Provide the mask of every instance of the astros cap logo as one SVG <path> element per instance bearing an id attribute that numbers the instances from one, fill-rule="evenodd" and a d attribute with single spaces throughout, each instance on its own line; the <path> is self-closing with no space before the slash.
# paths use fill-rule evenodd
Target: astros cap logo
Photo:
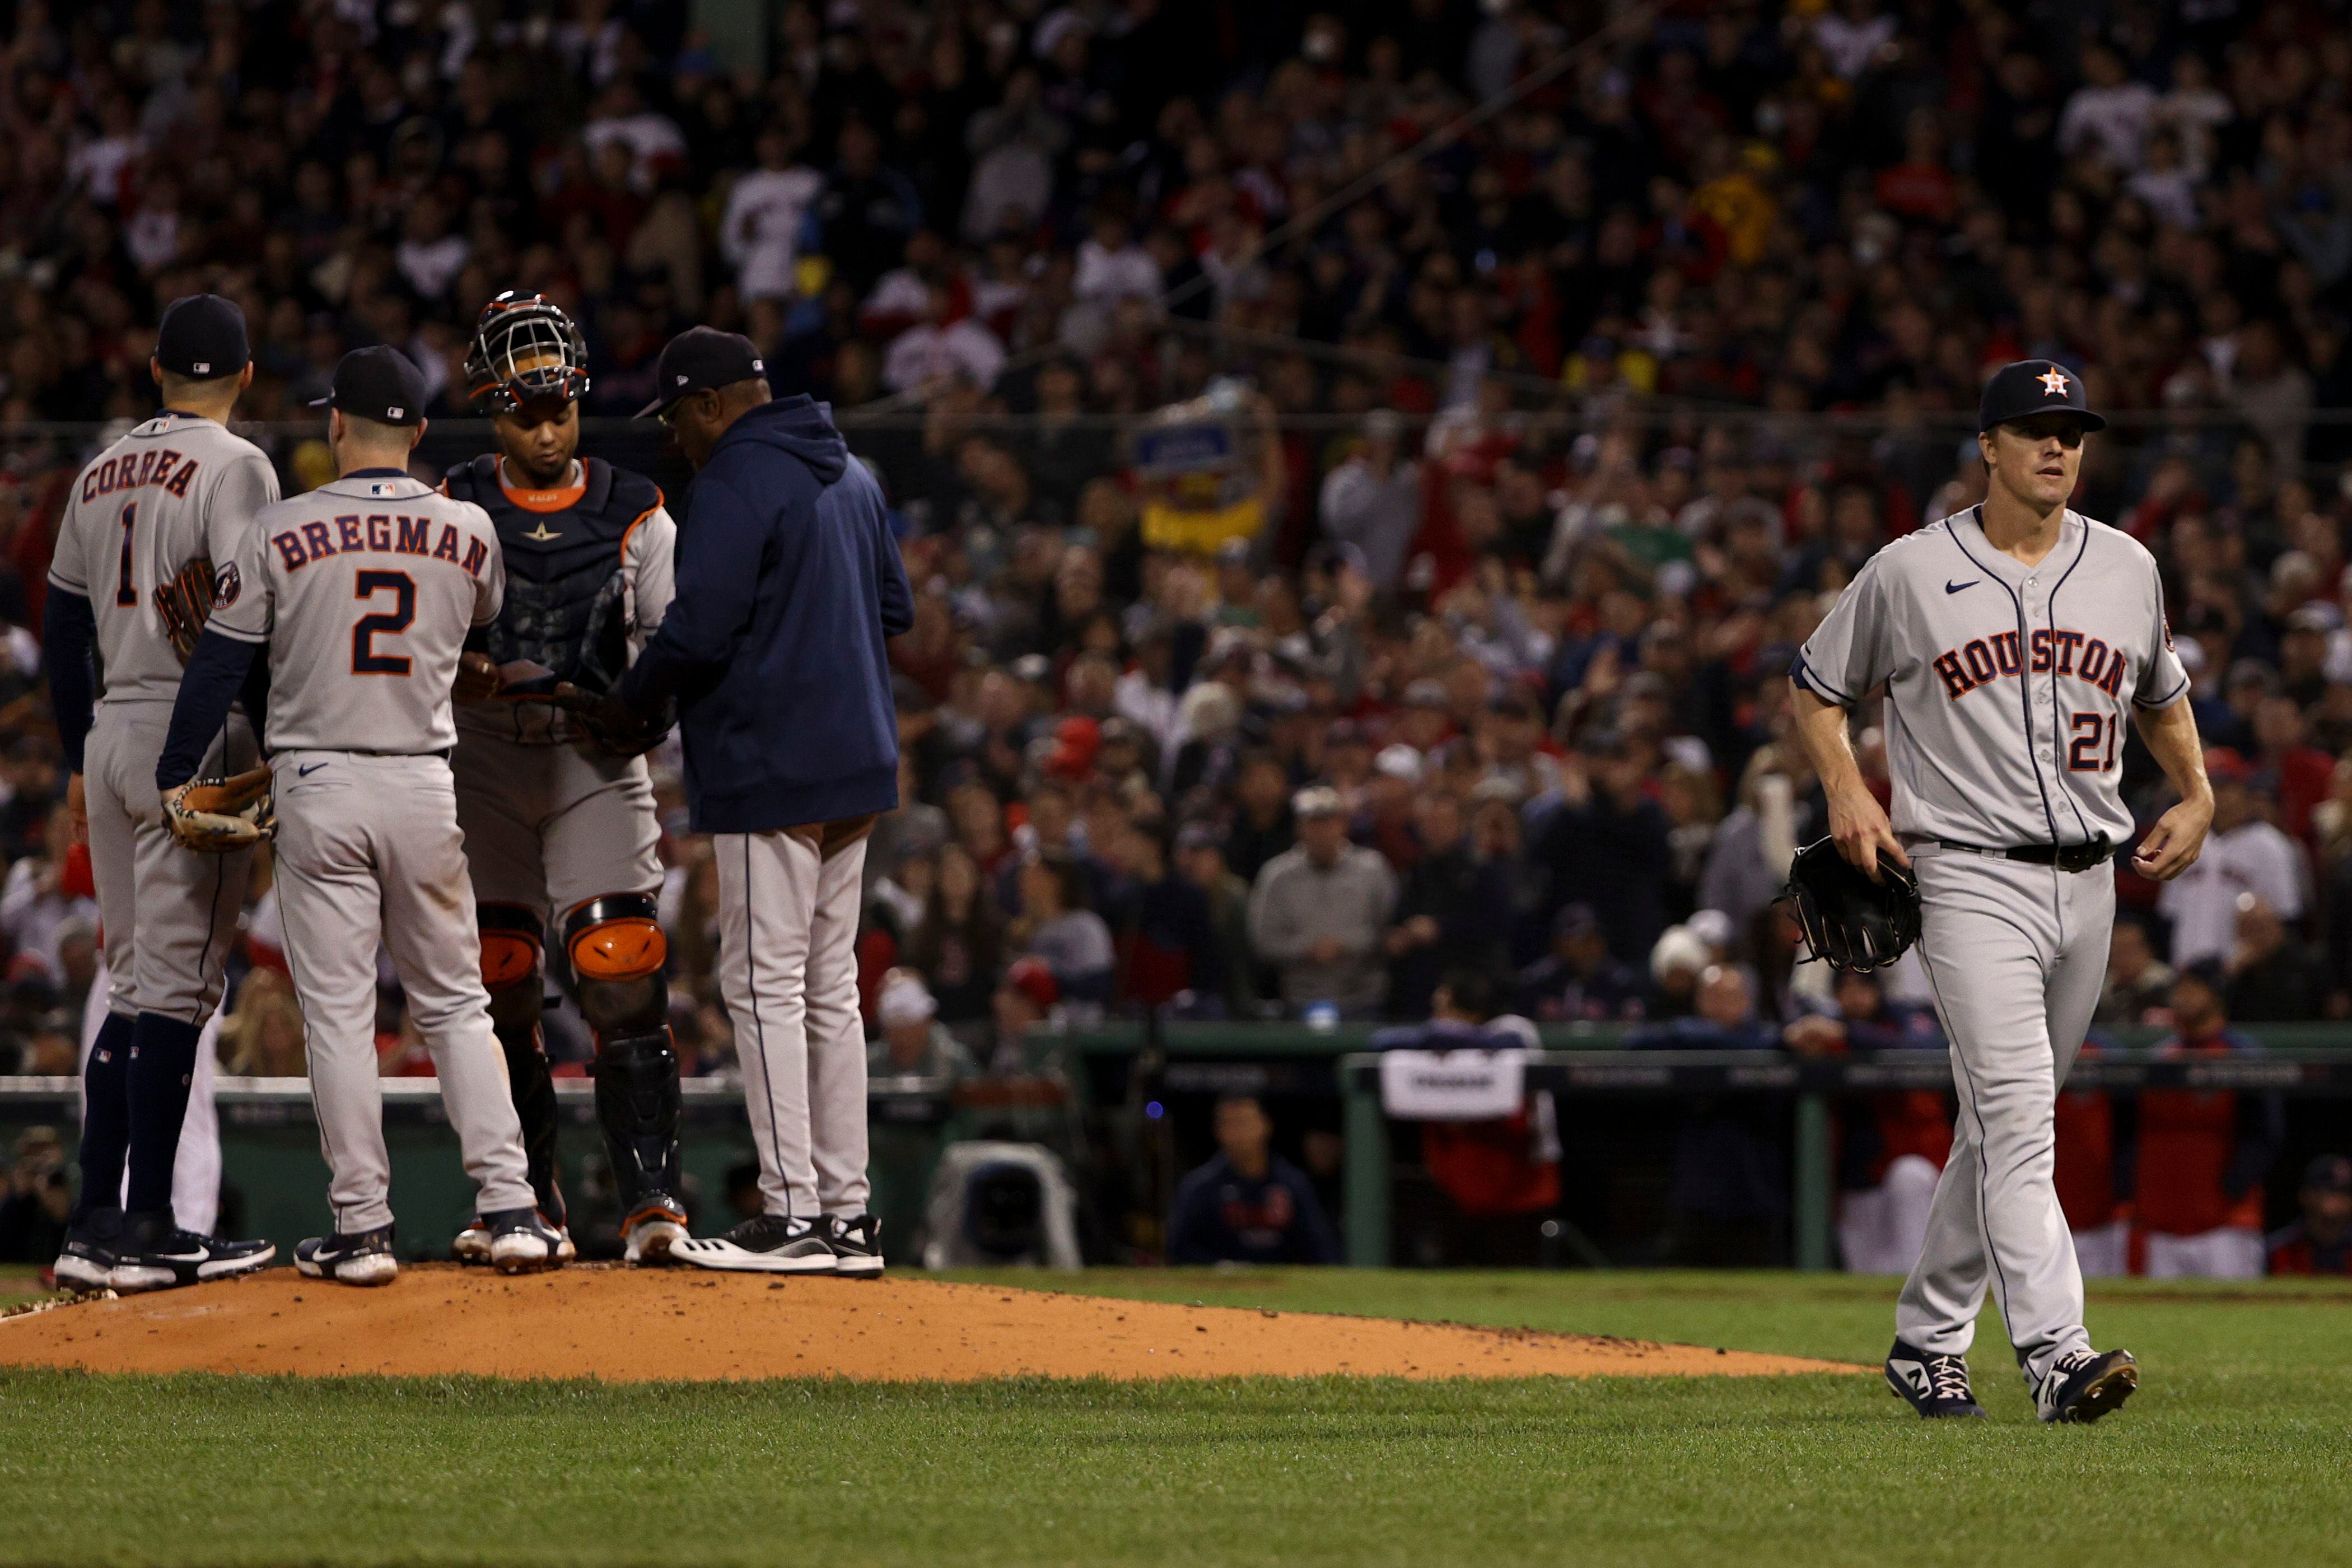
<path id="1" fill-rule="evenodd" d="M 2068 379 L 2063 372 L 2054 368 L 2041 374 L 2039 380 L 2046 395 L 2055 397 L 2063 397 L 2067 392 Z"/>

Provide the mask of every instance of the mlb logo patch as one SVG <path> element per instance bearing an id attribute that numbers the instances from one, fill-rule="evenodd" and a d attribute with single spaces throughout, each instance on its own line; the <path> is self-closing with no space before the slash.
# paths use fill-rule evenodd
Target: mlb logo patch
<path id="1" fill-rule="evenodd" d="M 404 416 L 404 409 L 400 406 L 392 406 L 387 408 L 387 419 L 397 420 Z"/>
<path id="2" fill-rule="evenodd" d="M 194 374 L 200 375 L 208 375 L 211 371 L 211 365 L 209 362 L 193 362 L 192 368 Z"/>

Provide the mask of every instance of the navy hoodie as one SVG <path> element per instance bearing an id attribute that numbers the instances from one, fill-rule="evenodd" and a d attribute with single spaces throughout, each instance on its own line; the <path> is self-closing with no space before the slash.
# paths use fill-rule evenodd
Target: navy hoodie
<path id="1" fill-rule="evenodd" d="M 912 626 L 912 600 L 878 487 L 863 465 L 853 462 L 827 407 L 798 395 L 745 413 L 721 437 L 696 481 L 677 540 L 676 599 L 620 687 L 623 699 L 642 709 L 665 695 L 677 698 L 692 826 L 699 832 L 766 832 L 889 810 L 897 805 L 898 733 L 885 639 Z"/>

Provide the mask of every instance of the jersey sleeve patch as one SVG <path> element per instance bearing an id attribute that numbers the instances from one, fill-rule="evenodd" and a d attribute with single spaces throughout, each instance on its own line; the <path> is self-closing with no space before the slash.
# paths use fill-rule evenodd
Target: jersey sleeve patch
<path id="1" fill-rule="evenodd" d="M 234 560 L 220 565 L 215 574 L 212 604 L 215 610 L 226 609 L 234 605 L 241 595 L 243 584 L 242 572 Z"/>

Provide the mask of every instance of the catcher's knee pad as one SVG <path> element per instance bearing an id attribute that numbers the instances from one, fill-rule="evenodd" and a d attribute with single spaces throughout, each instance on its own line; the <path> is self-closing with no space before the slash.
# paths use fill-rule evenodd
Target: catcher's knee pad
<path id="1" fill-rule="evenodd" d="M 538 914 L 520 905 L 485 903 L 478 906 L 478 925 L 480 932 L 481 971 L 486 988 L 494 993 L 530 983 L 536 985 L 544 938 L 544 927 Z"/>
<path id="2" fill-rule="evenodd" d="M 677 1131 L 682 1103 L 678 1062 L 667 1026 L 646 1032 L 613 1035 L 600 1039 L 594 1063 L 595 1100 L 600 1127 L 604 1135 L 625 1210 L 652 1193 L 676 1197 L 680 1190 Z"/>
<path id="3" fill-rule="evenodd" d="M 617 894 L 592 900 L 575 909 L 565 921 L 564 943 L 575 974 L 582 1014 L 599 1037 L 649 1034 L 666 1026 L 668 996 L 663 965 L 667 953 L 666 939 L 656 919 L 657 904 L 650 894 Z"/>

